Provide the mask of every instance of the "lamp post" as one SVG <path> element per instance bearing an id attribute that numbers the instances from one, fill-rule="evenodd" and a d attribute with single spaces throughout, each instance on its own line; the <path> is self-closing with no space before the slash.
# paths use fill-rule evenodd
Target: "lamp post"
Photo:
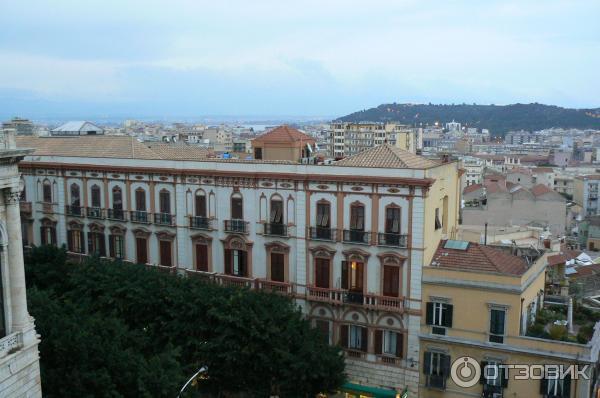
<path id="1" fill-rule="evenodd" d="M 205 373 L 208 371 L 208 367 L 206 366 L 202 366 L 185 384 L 180 391 L 177 397 L 177 398 L 181 398 L 180 397 L 183 392 L 193 380 L 195 380 L 200 374 Z"/>

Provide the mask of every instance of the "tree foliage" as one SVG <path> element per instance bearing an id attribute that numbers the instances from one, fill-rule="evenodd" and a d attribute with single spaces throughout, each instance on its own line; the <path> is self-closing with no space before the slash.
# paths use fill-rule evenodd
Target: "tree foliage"
<path id="1" fill-rule="evenodd" d="M 239 393 L 260 397 L 274 394 L 287 397 L 304 397 L 335 389 L 343 382 L 343 358 L 338 347 L 329 346 L 318 331 L 312 328 L 292 301 L 279 295 L 218 286 L 192 279 L 169 275 L 137 265 L 91 259 L 83 264 L 70 264 L 63 249 L 40 247 L 26 257 L 29 311 L 36 319 L 36 327 L 42 338 L 40 346 L 43 390 L 46 397 L 173 397 L 196 370 L 205 365 L 209 366 L 209 379 L 201 381 L 199 391 L 192 391 L 191 396 L 200 392 L 213 396 L 228 396 Z"/>

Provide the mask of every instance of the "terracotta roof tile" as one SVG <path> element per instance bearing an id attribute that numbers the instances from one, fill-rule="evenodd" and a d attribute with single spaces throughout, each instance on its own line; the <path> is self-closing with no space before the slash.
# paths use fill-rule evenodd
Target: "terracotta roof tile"
<path id="1" fill-rule="evenodd" d="M 257 137 L 253 141 L 257 142 L 268 143 L 289 143 L 294 142 L 303 141 L 307 143 L 314 143 L 315 139 L 307 134 L 303 133 L 296 129 L 286 125 L 282 125 L 271 130 Z"/>
<path id="2" fill-rule="evenodd" d="M 163 159 L 174 160 L 205 160 L 213 154 L 207 149 L 202 147 L 183 144 L 154 143 L 147 146 L 156 153 Z"/>
<path id="3" fill-rule="evenodd" d="M 433 257 L 431 267 L 437 267 L 476 272 L 488 272 L 512 275 L 522 275 L 527 269 L 527 263 L 523 258 L 512 255 L 502 250 L 491 247 L 469 242 L 466 250 L 450 249 L 443 248 L 447 241 L 442 239 Z"/>
<path id="4" fill-rule="evenodd" d="M 531 188 L 531 193 L 532 191 L 533 195 L 538 196 L 543 195 L 548 193 L 552 193 L 556 192 L 554 191 L 545 185 L 543 184 L 538 184 Z"/>
<path id="5" fill-rule="evenodd" d="M 572 250 L 566 249 L 558 254 L 547 257 L 548 266 L 554 266 L 566 263 L 566 262 L 575 258 L 581 254 L 581 251 L 577 250 Z"/>
<path id="6" fill-rule="evenodd" d="M 463 193 L 465 194 L 469 193 L 474 192 L 483 188 L 483 185 L 481 184 L 473 184 L 464 188 Z"/>
<path id="7" fill-rule="evenodd" d="M 423 169 L 438 166 L 439 163 L 388 144 L 383 144 L 378 146 L 368 149 L 346 158 L 340 160 L 334 163 L 335 166 L 362 167 L 383 168 L 398 168 Z"/>
<path id="8" fill-rule="evenodd" d="M 16 140 L 17 146 L 25 148 L 33 148 L 35 151 L 33 155 L 47 156 L 83 157 L 106 158 L 135 159 L 162 159 L 159 155 L 133 137 L 127 136 L 99 136 L 52 137 L 17 136 Z"/>

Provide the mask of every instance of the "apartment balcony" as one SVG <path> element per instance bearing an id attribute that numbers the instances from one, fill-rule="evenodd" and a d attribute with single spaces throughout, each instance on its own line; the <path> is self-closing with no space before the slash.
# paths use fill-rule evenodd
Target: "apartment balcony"
<path id="1" fill-rule="evenodd" d="M 154 213 L 154 223 L 158 225 L 170 226 L 174 226 L 175 217 L 173 214 L 167 213 Z"/>
<path id="2" fill-rule="evenodd" d="M 391 297 L 355 291 L 351 291 L 338 289 L 320 288 L 312 286 L 307 286 L 307 301 L 327 302 L 331 304 L 359 306 L 374 310 L 387 311 L 400 313 L 404 312 L 404 297 Z"/>
<path id="3" fill-rule="evenodd" d="M 363 305 L 372 309 L 385 311 L 396 312 L 404 312 L 404 297 L 393 297 L 378 295 L 369 294 L 365 294 L 364 297 Z"/>
<path id="4" fill-rule="evenodd" d="M 365 297 L 363 293 L 364 292 L 352 291 L 347 291 L 346 293 L 345 291 L 343 298 L 343 302 L 346 304 L 354 304 L 363 305 Z"/>
<path id="5" fill-rule="evenodd" d="M 309 227 L 309 235 L 310 239 L 314 240 L 335 241 L 337 240 L 337 230 L 335 229 L 323 227 Z"/>
<path id="6" fill-rule="evenodd" d="M 87 217 L 90 218 L 99 219 L 103 219 L 104 217 L 103 209 L 99 207 L 87 207 L 86 210 Z"/>
<path id="7" fill-rule="evenodd" d="M 408 235 L 404 235 L 395 233 L 378 233 L 378 246 L 388 246 L 402 248 L 406 248 L 408 241 Z"/>
<path id="8" fill-rule="evenodd" d="M 312 301 L 325 302 L 335 304 L 343 304 L 343 300 L 345 291 L 338 289 L 323 288 L 311 286 L 307 286 L 307 300 Z"/>
<path id="9" fill-rule="evenodd" d="M 264 224 L 264 235 L 287 237 L 288 233 L 287 226 L 283 224 L 279 223 L 268 223 Z"/>
<path id="10" fill-rule="evenodd" d="M 20 207 L 20 211 L 21 213 L 30 214 L 32 213 L 32 203 L 30 202 L 24 201 L 20 201 L 19 203 Z"/>
<path id="11" fill-rule="evenodd" d="M 190 228 L 195 229 L 207 230 L 211 230 L 211 221 L 208 217 L 194 216 L 190 216 L 189 219 L 190 224 Z"/>
<path id="12" fill-rule="evenodd" d="M 371 233 L 369 232 L 357 230 L 343 230 L 343 241 L 346 242 L 351 243 L 366 244 L 370 244 L 370 240 Z"/>
<path id="13" fill-rule="evenodd" d="M 79 217 L 83 217 L 85 216 L 84 212 L 84 208 L 80 206 L 76 206 L 68 205 L 66 206 L 65 207 L 65 211 L 66 215 Z"/>
<path id="14" fill-rule="evenodd" d="M 44 202 L 40 202 L 41 204 L 41 208 L 43 213 L 50 214 L 56 213 L 56 206 L 54 203 Z"/>
<path id="15" fill-rule="evenodd" d="M 249 222 L 239 219 L 233 219 L 231 220 L 225 220 L 224 223 L 224 228 L 225 232 L 236 233 L 241 233 L 245 234 L 249 232 Z"/>
<path id="16" fill-rule="evenodd" d="M 126 221 L 126 211 L 121 209 L 108 209 L 107 212 L 107 218 L 112 220 L 125 221 Z"/>
<path id="17" fill-rule="evenodd" d="M 222 274 L 217 276 L 216 280 L 218 284 L 228 287 L 233 287 L 253 289 L 255 286 L 255 279 L 251 278 L 244 277 L 231 275 L 224 275 Z"/>
<path id="18" fill-rule="evenodd" d="M 289 295 L 293 294 L 293 288 L 292 284 L 285 282 L 272 281 L 263 279 L 256 279 L 256 287 L 258 290 L 262 290 L 282 294 Z"/>
<path id="19" fill-rule="evenodd" d="M 139 211 L 135 210 L 137 211 L 130 211 L 130 221 L 136 223 L 141 223 L 146 224 L 150 222 L 149 217 L 149 213 L 145 211 Z"/>

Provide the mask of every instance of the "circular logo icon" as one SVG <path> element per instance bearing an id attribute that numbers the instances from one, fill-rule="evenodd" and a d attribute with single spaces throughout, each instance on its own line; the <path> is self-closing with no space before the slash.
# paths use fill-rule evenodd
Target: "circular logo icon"
<path id="1" fill-rule="evenodd" d="M 478 383 L 481 375 L 481 369 L 479 363 L 471 357 L 463 356 L 454 361 L 451 367 L 451 377 L 455 384 L 460 387 L 467 388 L 474 386 Z"/>

